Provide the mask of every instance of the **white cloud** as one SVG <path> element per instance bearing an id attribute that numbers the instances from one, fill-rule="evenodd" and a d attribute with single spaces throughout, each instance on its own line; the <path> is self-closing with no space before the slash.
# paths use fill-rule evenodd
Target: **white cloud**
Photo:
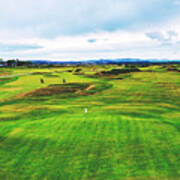
<path id="1" fill-rule="evenodd" d="M 128 57 L 133 58 L 157 58 L 167 56 L 167 58 L 180 57 L 178 50 L 178 45 L 180 30 L 180 10 L 176 4 L 180 1 L 162 0 L 151 0 L 147 1 L 141 0 L 90 0 L 33 0 L 29 1 L 19 0 L 9 0 L 1 1 L 0 22 L 0 44 L 4 46 L 0 49 L 0 56 L 6 58 L 18 57 L 24 59 L 75 59 L 110 58 Z M 38 48 L 31 48 L 36 46 Z"/>
<path id="2" fill-rule="evenodd" d="M 150 54 L 155 48 L 159 48 L 157 43 L 153 41 L 146 37 L 145 33 L 137 33 L 139 32 L 134 33 L 130 32 L 117 31 L 112 33 L 106 32 L 96 33 L 92 33 L 84 35 L 74 36 L 61 36 L 54 39 L 44 39 L 40 38 L 34 39 L 20 39 L 13 42 L 33 44 L 44 48 L 38 49 L 33 49 L 35 50 L 30 49 L 19 51 L 11 53 L 11 56 L 6 52 L 3 53 L 4 56 L 9 58 L 13 56 L 25 59 L 43 59 L 72 60 L 102 58 L 110 58 L 110 59 L 114 58 L 141 57 L 145 58 L 145 54 L 147 53 L 148 57 L 151 57 Z M 92 43 L 87 42 L 90 39 L 96 39 L 96 41 Z"/>
<path id="3" fill-rule="evenodd" d="M 163 44 L 170 44 L 174 42 L 174 38 L 177 38 L 178 37 L 178 33 L 175 31 L 170 30 L 164 33 L 160 32 L 161 31 L 157 32 L 150 32 L 146 33 L 146 36 L 151 39 L 154 40 L 156 40 L 162 43 Z"/>

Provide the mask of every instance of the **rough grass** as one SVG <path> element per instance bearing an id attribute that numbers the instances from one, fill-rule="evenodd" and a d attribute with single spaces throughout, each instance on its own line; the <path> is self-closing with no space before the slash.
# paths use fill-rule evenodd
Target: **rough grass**
<path id="1" fill-rule="evenodd" d="M 1 87 L 6 84 L 10 82 L 16 81 L 18 78 L 19 77 L 13 77 L 11 78 L 0 78 L 0 83 Z"/>
<path id="2" fill-rule="evenodd" d="M 49 72 L 53 75 L 60 71 L 61 77 L 66 78 L 68 84 L 62 84 L 59 77 L 54 76 L 46 77 L 40 73 L 20 77 L 12 82 L 4 84 L 0 84 L 0 88 L 5 88 L 14 89 L 14 91 L 0 91 L 0 174 L 0 179 L 14 180 L 29 179 L 46 179 L 50 180 L 55 179 L 103 179 L 144 179 L 158 179 L 175 180 L 180 178 L 180 141 L 180 115 L 179 111 L 180 105 L 180 98 L 179 94 L 180 84 L 179 73 L 165 70 L 160 72 L 161 67 L 153 67 L 151 72 L 143 72 L 142 68 L 140 73 L 135 71 L 129 76 L 118 80 L 119 75 L 115 75 L 113 79 L 103 78 L 91 78 L 84 75 L 74 75 L 68 70 L 73 68 L 59 68 L 30 70 L 34 72 Z M 80 67 L 86 75 L 91 72 L 110 70 L 119 67 L 111 66 L 108 67 L 99 66 L 95 67 Z M 21 69 L 12 69 L 12 74 L 21 74 Z M 45 78 L 45 84 L 41 84 L 39 78 Z M 85 96 L 77 93 L 81 92 L 89 94 Z M 23 69 L 22 72 L 29 71 L 29 69 Z M 88 108 L 87 114 L 83 109 Z M 148 71 L 152 68 L 148 66 Z"/>

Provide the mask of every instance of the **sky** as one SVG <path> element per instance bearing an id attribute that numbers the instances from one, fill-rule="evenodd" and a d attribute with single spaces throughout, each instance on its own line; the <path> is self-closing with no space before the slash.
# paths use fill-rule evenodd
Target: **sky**
<path id="1" fill-rule="evenodd" d="M 17 58 L 27 60 L 38 59 L 57 60 L 61 61 L 68 60 L 109 59 L 122 58 L 162 59 L 180 59 L 180 0 L 103 0 L 15 0 L 0 0 L 1 5 L 0 18 L 0 58 L 6 59 Z"/>

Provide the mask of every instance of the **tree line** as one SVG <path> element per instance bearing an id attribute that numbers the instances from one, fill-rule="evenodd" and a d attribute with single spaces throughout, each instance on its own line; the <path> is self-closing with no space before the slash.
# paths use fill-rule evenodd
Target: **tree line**
<path id="1" fill-rule="evenodd" d="M 3 66 L 13 67 L 18 66 L 28 66 L 32 65 L 32 62 L 30 61 L 23 61 L 18 59 L 14 59 L 4 60 L 1 58 L 0 59 L 0 65 Z"/>

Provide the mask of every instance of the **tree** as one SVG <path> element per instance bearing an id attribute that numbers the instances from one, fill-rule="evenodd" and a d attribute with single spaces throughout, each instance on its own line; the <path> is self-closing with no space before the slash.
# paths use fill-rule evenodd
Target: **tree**
<path id="1" fill-rule="evenodd" d="M 12 59 L 13 60 L 8 60 L 7 63 L 8 66 L 15 66 L 16 64 L 16 60 Z"/>

